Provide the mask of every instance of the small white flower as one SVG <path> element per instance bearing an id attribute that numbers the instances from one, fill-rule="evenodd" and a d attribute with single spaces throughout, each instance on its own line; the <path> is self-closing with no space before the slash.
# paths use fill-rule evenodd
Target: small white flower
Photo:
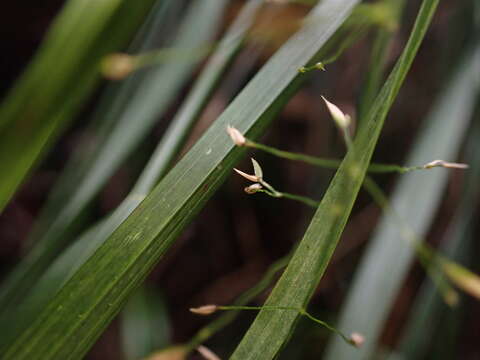
<path id="1" fill-rule="evenodd" d="M 350 335 L 350 339 L 353 345 L 357 347 L 358 347 L 362 346 L 365 341 L 365 337 L 359 333 L 355 332 L 354 332 Z"/>
<path id="2" fill-rule="evenodd" d="M 448 162 L 443 160 L 435 160 L 433 161 L 428 163 L 423 166 L 426 169 L 430 169 L 436 167 L 452 168 L 457 169 L 466 169 L 470 166 L 468 165 L 469 164 Z"/>
<path id="3" fill-rule="evenodd" d="M 201 315 L 209 315 L 217 311 L 218 308 L 217 305 L 206 305 L 195 308 L 189 308 L 190 312 Z"/>
<path id="4" fill-rule="evenodd" d="M 261 179 L 257 176 L 248 174 L 241 171 L 235 168 L 234 169 L 235 173 L 236 172 L 243 177 L 253 182 L 257 182 Z"/>
<path id="5" fill-rule="evenodd" d="M 350 126 L 351 120 L 350 116 L 345 114 L 334 104 L 328 101 L 325 97 L 321 96 L 325 103 L 334 121 L 336 122 L 337 126 L 343 130 L 347 129 Z"/>
<path id="6" fill-rule="evenodd" d="M 229 135 L 236 146 L 244 146 L 246 142 L 246 138 L 241 134 L 239 130 L 229 125 L 226 130 Z"/>

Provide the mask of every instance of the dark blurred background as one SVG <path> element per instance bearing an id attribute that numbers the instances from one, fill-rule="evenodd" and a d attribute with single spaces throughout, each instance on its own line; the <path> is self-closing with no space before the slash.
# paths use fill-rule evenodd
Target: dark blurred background
<path id="1" fill-rule="evenodd" d="M 270 198 L 261 194 L 250 196 L 242 191 L 246 181 L 233 175 L 188 228 L 147 280 L 148 285 L 157 292 L 167 308 L 172 343 L 186 342 L 208 318 L 195 316 L 188 312 L 189 307 L 207 303 L 228 304 L 258 281 L 271 263 L 287 253 L 301 237 L 313 211 L 298 203 Z M 448 76 L 455 59 L 449 55 L 463 48 L 470 36 L 468 22 L 472 20 L 470 1 L 444 2 L 440 5 L 433 24 L 415 61 L 413 67 L 387 120 L 374 157 L 377 162 L 402 163 L 421 122 Z M 340 158 L 344 152 L 343 143 L 319 98 L 322 93 L 351 115 L 355 113 L 355 100 L 361 87 L 370 53 L 371 36 L 367 36 L 352 47 L 324 73 L 316 72 L 284 109 L 262 141 L 278 148 L 320 156 Z M 101 88 L 84 108 L 81 114 L 35 171 L 0 216 L 0 276 L 4 276 L 28 248 L 26 241 L 30 229 L 55 182 L 73 151 L 87 135 L 85 129 Z M 189 141 L 190 146 L 223 110 L 239 90 L 295 28 L 294 24 L 306 14 L 308 7 L 299 4 L 285 6 L 280 10 L 273 5 L 265 9 L 254 29 L 263 35 L 268 30 L 275 34 L 274 41 L 250 41 L 232 65 L 204 112 Z M 65 1 L 49 0 L 40 2 L 7 2 L 2 5 L 0 28 L 2 55 L 0 59 L 0 89 L 2 97 L 29 62 L 50 23 Z M 312 301 L 309 309 L 323 319 L 334 321 L 358 260 L 380 215 L 380 211 L 367 194 L 361 192 L 333 260 Z M 113 210 L 127 194 L 135 179 L 182 100 L 180 96 L 144 143 L 112 177 L 99 196 L 88 214 L 88 222 L 93 223 Z M 294 163 L 259 153 L 254 155 L 276 188 L 320 199 L 334 172 L 327 170 L 318 170 L 301 163 Z M 425 276 L 423 269 L 415 263 L 397 299 L 383 334 L 382 343 L 386 347 L 395 345 L 417 290 Z M 480 359 L 479 337 L 480 307 L 477 300 L 469 297 L 463 305 L 462 325 L 458 329 L 456 359 Z M 282 358 L 318 359 L 329 335 L 326 330 L 302 321 Z M 459 198 L 464 172 L 451 172 L 447 189 L 428 238 L 432 244 L 437 244 L 444 234 Z M 88 359 L 122 359 L 121 337 L 118 320 L 113 323 L 88 355 Z M 229 352 L 240 339 L 254 317 L 254 313 L 244 313 L 237 322 L 212 339 L 209 344 L 221 354 Z M 399 54 L 407 37 L 417 9 L 417 1 L 409 1 L 400 30 L 395 38 L 389 58 L 389 69 Z M 394 186 L 397 176 L 381 175 L 376 178 L 387 192 Z M 224 26 L 234 17 L 243 1 L 232 1 Z M 246 160 L 237 166 L 244 170 L 251 168 Z M 183 91 L 184 96 L 189 90 L 188 84 Z"/>

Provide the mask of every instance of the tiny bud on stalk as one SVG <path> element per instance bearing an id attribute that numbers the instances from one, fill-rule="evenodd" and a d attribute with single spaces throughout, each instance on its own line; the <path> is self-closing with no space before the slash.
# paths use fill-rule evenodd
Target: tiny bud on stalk
<path id="1" fill-rule="evenodd" d="M 442 160 L 435 160 L 429 163 L 428 163 L 423 166 L 426 169 L 430 169 L 436 167 L 452 168 L 457 169 L 466 169 L 470 166 L 468 164 L 460 163 L 455 163 L 449 162 Z"/>
<path id="2" fill-rule="evenodd" d="M 220 360 L 220 358 L 212 351 L 206 347 L 202 345 L 200 345 L 196 350 L 201 354 L 204 359 L 209 360 Z"/>
<path id="3" fill-rule="evenodd" d="M 351 121 L 351 120 L 350 116 L 345 114 L 335 105 L 327 100 L 325 97 L 321 96 L 325 103 L 333 119 L 336 123 L 339 128 L 343 130 L 348 129 L 350 125 Z"/>
<path id="4" fill-rule="evenodd" d="M 248 174 L 241 171 L 235 168 L 233 170 L 243 177 L 253 182 L 257 182 L 261 179 L 257 176 Z"/>
<path id="5" fill-rule="evenodd" d="M 217 311 L 218 307 L 217 305 L 206 305 L 195 308 L 189 308 L 190 312 L 201 315 L 209 315 Z"/>
<path id="6" fill-rule="evenodd" d="M 130 74 L 135 68 L 135 63 L 134 59 L 131 55 L 120 53 L 108 55 L 101 61 L 101 71 L 106 78 L 113 80 L 120 80 L 124 78 Z"/>
<path id="7" fill-rule="evenodd" d="M 256 183 L 244 188 L 246 189 L 243 190 L 248 194 L 253 194 L 257 192 L 263 188 L 261 184 L 257 183 Z"/>
<path id="8" fill-rule="evenodd" d="M 236 146 L 244 146 L 246 142 L 246 138 L 241 134 L 239 130 L 229 125 L 226 130 L 228 134 Z"/>
<path id="9" fill-rule="evenodd" d="M 350 335 L 350 339 L 353 345 L 357 347 L 358 347 L 362 346 L 365 340 L 365 337 L 359 333 L 355 332 L 354 332 Z"/>
<path id="10" fill-rule="evenodd" d="M 315 64 L 315 68 L 323 71 L 326 71 L 326 69 L 323 63 L 321 62 L 319 62 Z"/>

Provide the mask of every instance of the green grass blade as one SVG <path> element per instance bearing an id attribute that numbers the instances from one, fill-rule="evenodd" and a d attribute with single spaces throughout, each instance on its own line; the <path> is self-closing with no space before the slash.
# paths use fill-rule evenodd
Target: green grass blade
<path id="1" fill-rule="evenodd" d="M 72 155 L 51 192 L 41 212 L 29 237 L 30 243 L 38 240 L 52 224 L 62 211 L 68 198 L 75 192 L 78 184 L 88 171 L 101 145 L 105 143 L 108 137 L 113 130 L 118 119 L 127 106 L 133 93 L 144 77 L 149 75 L 149 70 L 138 71 L 121 81 L 110 82 L 101 97 L 92 117 L 91 123 L 85 133 L 95 135 L 89 137 L 88 145 L 79 146 Z M 170 34 L 174 29 L 167 19 L 174 18 L 183 2 L 174 0 L 159 0 L 152 9 L 144 24 L 128 49 L 128 53 L 139 53 L 150 51 L 164 44 Z"/>
<path id="2" fill-rule="evenodd" d="M 88 95 L 94 88 L 100 78 L 98 62 L 106 53 L 119 50 L 130 39 L 154 1 L 132 2 L 118 0 L 92 1 L 71 0 L 64 8 L 50 29 L 43 44 L 25 72 L 0 106 L 0 134 L 2 138 L 0 145 L 0 160 L 3 170 L 0 180 L 0 211 L 3 209 L 27 174 L 71 120 Z"/>
<path id="3" fill-rule="evenodd" d="M 220 78 L 232 61 L 240 48 L 263 2 L 262 0 L 251 0 L 244 7 L 237 18 L 218 45 L 215 51 L 193 87 L 184 103 L 175 116 L 139 179 L 132 192 L 134 195 L 146 196 L 161 177 L 163 177 L 184 144 L 191 128 L 200 115 Z"/>
<path id="4" fill-rule="evenodd" d="M 231 171 L 231 167 L 245 151 L 235 148 L 225 132 L 227 124 L 231 124 L 254 139 L 264 130 L 268 123 L 298 88 L 304 76 L 298 73 L 297 69 L 315 60 L 315 55 L 343 22 L 357 1 L 353 0 L 325 0 L 313 11 L 313 15 L 323 20 L 307 22 L 300 31 L 287 42 L 257 74 L 197 143 L 142 203 L 82 266 L 31 324 L 29 328 L 12 342 L 2 357 L 6 359 L 25 359 L 34 354 L 42 359 L 82 357 L 124 303 L 127 297 L 142 281 L 154 265 L 165 253 L 177 236 L 204 204 Z"/>
<path id="5" fill-rule="evenodd" d="M 402 55 L 376 100 L 370 113 L 331 183 L 291 261 L 266 302 L 266 306 L 284 306 L 302 308 L 306 306 L 326 268 L 345 225 L 363 180 L 386 116 L 404 80 L 432 18 L 438 2 L 434 0 L 425 0 L 421 8 L 411 35 Z M 273 359 L 291 335 L 300 314 L 294 311 L 261 311 L 230 359 Z M 349 357 L 337 357 L 337 359 L 345 359 Z"/>
<path id="6" fill-rule="evenodd" d="M 480 152 L 478 148 L 478 139 L 480 135 L 480 124 L 476 123 L 470 133 L 467 148 L 467 153 L 465 160 L 470 166 L 467 177 L 462 185 L 463 190 L 459 206 L 447 230 L 445 241 L 440 248 L 440 252 L 450 259 L 462 262 L 462 260 L 472 254 L 472 243 L 467 243 L 470 239 L 473 243 L 473 228 L 475 224 L 475 210 L 480 189 L 478 185 L 480 181 Z M 435 336 L 437 329 L 441 328 L 440 324 L 442 311 L 450 311 L 439 295 L 435 287 L 429 279 L 425 280 L 417 296 L 405 326 L 404 335 L 399 347 L 399 354 L 405 359 L 423 359 L 426 355 L 427 347 Z"/>
<path id="7" fill-rule="evenodd" d="M 94 226 L 77 239 L 74 244 L 61 254 L 29 291 L 25 304 L 15 304 L 15 309 L 6 311 L 4 316 L 0 320 L 0 348 L 11 339 L 18 335 L 43 307 L 56 293 L 66 281 L 96 249 L 126 219 L 148 194 L 156 183 L 163 177 L 185 139 L 191 125 L 198 117 L 218 79 L 224 71 L 240 46 L 257 13 L 262 4 L 262 0 L 253 0 L 246 5 L 222 40 L 193 87 L 189 95 L 173 120 L 170 126 L 138 180 L 132 191 L 114 212 L 110 216 Z M 7 326 L 17 319 L 14 326 Z M 8 328 L 8 331 L 1 331 Z"/>
<path id="8" fill-rule="evenodd" d="M 76 180 L 66 188 L 71 190 L 71 185 L 76 185 L 75 189 L 69 193 L 56 194 L 57 198 L 64 199 L 64 206 L 57 211 L 57 216 L 44 235 L 36 241 L 35 245 L 7 279 L 0 295 L 0 305 L 5 309 L 5 304 L 14 303 L 20 299 L 58 254 L 66 245 L 70 239 L 67 233 L 75 223 L 85 208 L 120 164 L 154 124 L 157 117 L 169 104 L 182 84 L 188 77 L 194 69 L 195 61 L 180 61 L 176 63 L 169 63 L 150 72 L 141 85 L 136 87 L 135 94 L 129 102 L 128 106 L 119 116 L 117 124 L 99 148 L 84 160 L 88 165 L 84 170 L 83 176 L 79 179 L 77 173 Z M 185 19 L 184 25 L 177 38 L 177 45 L 186 48 L 194 48 L 211 40 L 218 22 L 213 19 L 219 19 L 227 3 L 226 0 L 209 0 L 194 3 Z"/>
<path id="9" fill-rule="evenodd" d="M 341 314 L 339 328 L 344 331 L 359 331 L 368 338 L 362 349 L 350 349 L 334 338 L 329 346 L 326 359 L 348 358 L 353 359 L 369 359 L 375 349 L 375 345 L 395 295 L 398 291 L 415 255 L 415 250 L 402 240 L 396 220 L 386 214 L 380 224 L 357 271 L 350 291 Z M 475 89 L 478 85 L 478 80 L 471 76 L 474 69 L 474 57 L 469 57 L 468 61 L 458 68 L 459 72 L 454 80 L 439 99 L 426 122 L 426 126 L 406 162 L 427 162 L 432 158 L 451 159 L 455 156 L 473 110 L 475 95 Z M 412 228 L 416 233 L 423 237 L 431 222 L 436 208 L 443 194 L 442 190 L 446 182 L 448 173 L 444 171 L 428 172 L 424 171 L 403 175 L 392 198 L 391 205 L 396 211 Z M 388 269 L 388 276 L 385 276 L 385 269 Z"/>

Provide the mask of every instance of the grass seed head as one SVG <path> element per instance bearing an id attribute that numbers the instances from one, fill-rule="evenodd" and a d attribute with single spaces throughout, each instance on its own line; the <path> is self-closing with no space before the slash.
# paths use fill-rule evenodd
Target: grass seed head
<path id="1" fill-rule="evenodd" d="M 195 308 L 189 308 L 190 312 L 201 315 L 209 315 L 217 311 L 218 307 L 219 306 L 215 305 L 211 304 L 213 305 L 206 305 Z"/>

